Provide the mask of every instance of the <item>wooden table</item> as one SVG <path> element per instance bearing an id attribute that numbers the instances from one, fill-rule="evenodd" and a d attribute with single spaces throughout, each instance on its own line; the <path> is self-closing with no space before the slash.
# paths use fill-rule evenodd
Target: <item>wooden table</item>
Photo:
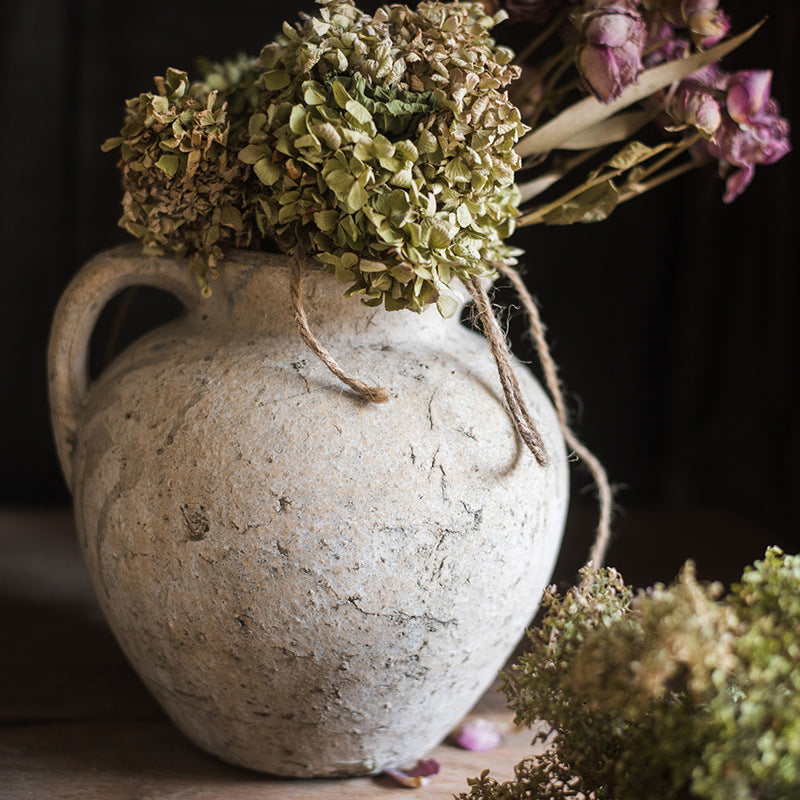
<path id="1" fill-rule="evenodd" d="M 514 731 L 500 694 L 490 693 L 474 711 L 493 720 L 510 732 L 501 748 L 487 753 L 473 753 L 443 744 L 432 755 L 442 764 L 442 772 L 421 789 L 402 788 L 385 778 L 313 781 L 279 780 L 229 766 L 193 747 L 169 722 L 128 665 L 105 624 L 95 602 L 79 554 L 67 511 L 27 512 L 0 510 L 0 787 L 1 800 L 389 800 L 396 798 L 442 800 L 467 789 L 466 780 L 488 767 L 499 780 L 512 776 L 514 763 L 531 753 L 531 731 Z"/>

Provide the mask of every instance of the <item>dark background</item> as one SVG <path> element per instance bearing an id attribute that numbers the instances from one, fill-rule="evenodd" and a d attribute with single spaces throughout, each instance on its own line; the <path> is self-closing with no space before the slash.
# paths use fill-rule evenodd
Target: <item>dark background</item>
<path id="1" fill-rule="evenodd" d="M 792 153 L 777 166 L 760 168 L 752 187 L 729 207 L 722 204 L 722 182 L 708 169 L 690 175 L 625 206 L 601 225 L 519 231 L 514 241 L 526 249 L 527 282 L 539 300 L 579 434 L 605 464 L 613 481 L 621 486 L 617 537 L 610 557 L 636 582 L 668 578 L 686 556 L 696 556 L 704 576 L 731 579 L 771 541 L 796 550 L 800 544 L 800 391 L 798 302 L 800 293 L 794 255 L 797 230 L 798 160 Z M 124 99 L 152 87 L 152 76 L 172 66 L 191 70 L 197 55 L 219 60 L 240 51 L 255 53 L 274 35 L 281 20 L 313 8 L 313 2 L 267 3 L 262 0 L 110 3 L 98 1 L 20 0 L 3 6 L 0 51 L 0 192 L 0 278 L 0 504 L 37 506 L 69 503 L 52 446 L 47 415 L 44 356 L 50 317 L 64 285 L 90 255 L 127 239 L 116 225 L 121 194 L 113 156 L 99 152 L 100 142 L 119 131 Z M 797 119 L 798 73 L 793 53 L 799 28 L 797 0 L 726 0 L 738 32 L 768 13 L 769 20 L 757 37 L 727 59 L 728 68 L 773 68 L 775 94 L 789 120 Z M 584 474 L 574 472 L 575 501 L 559 575 L 567 578 L 580 562 L 590 533 L 592 511 Z M 165 298 L 141 291 L 127 320 L 123 340 L 176 310 Z M 520 357 L 531 358 L 520 315 L 511 313 L 510 332 Z M 97 334 L 98 363 L 116 309 L 111 307 Z M 521 36 L 506 24 L 495 32 L 503 42 Z"/>

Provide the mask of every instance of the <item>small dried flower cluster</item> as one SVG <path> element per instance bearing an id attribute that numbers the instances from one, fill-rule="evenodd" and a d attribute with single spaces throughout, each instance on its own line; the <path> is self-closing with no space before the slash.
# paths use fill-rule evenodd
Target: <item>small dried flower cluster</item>
<path id="1" fill-rule="evenodd" d="M 730 31 L 731 21 L 718 6 L 718 0 L 581 0 L 580 10 L 572 14 L 571 20 L 582 39 L 577 58 L 579 70 L 587 89 L 603 102 L 609 102 L 619 97 L 626 87 L 636 82 L 644 67 L 658 60 L 669 60 L 687 55 L 692 47 L 707 48 L 719 42 Z"/>
<path id="2" fill-rule="evenodd" d="M 517 225 L 590 223 L 604 219 L 620 204 L 695 166 L 716 159 L 727 182 L 724 198 L 729 203 L 751 183 L 757 165 L 774 163 L 789 151 L 789 125 L 770 95 L 771 73 L 766 70 L 726 73 L 713 56 L 729 48 L 730 19 L 715 0 L 484 0 L 472 2 L 425 0 L 414 10 L 404 5 L 383 6 L 373 16 L 360 12 L 352 0 L 318 0 L 321 8 L 284 32 L 255 59 L 244 56 L 222 64 L 202 64 L 203 80 L 193 83 L 177 69 L 157 80 L 157 91 L 129 100 L 122 134 L 104 144 L 106 149 L 119 148 L 124 191 L 122 226 L 143 241 L 147 252 L 188 256 L 205 289 L 226 247 L 259 247 L 269 239 L 289 254 L 312 257 L 367 304 L 418 311 L 433 303 L 446 315 L 458 305 L 447 289 L 458 281 L 492 274 L 497 263 L 513 264 L 519 252 L 503 243 Z M 506 89 L 520 74 L 509 49 L 497 46 L 488 30 L 505 17 L 540 26 L 524 55 L 547 49 L 512 87 L 515 106 Z M 622 150 L 561 196 L 519 211 L 518 206 L 549 190 L 597 150 L 622 141 Z M 648 149 L 631 137 L 654 116 L 669 139 Z M 583 126 L 581 101 L 588 92 L 609 110 Z M 631 92 L 645 72 L 667 67 L 650 94 Z M 523 156 L 534 156 L 524 167 L 540 170 L 538 177 L 514 180 Z M 560 146 L 582 152 L 573 160 L 558 156 Z M 645 108 L 623 113 L 618 109 L 641 103 Z"/>
<path id="3" fill-rule="evenodd" d="M 125 120 L 120 136 L 106 141 L 102 147 L 106 150 L 120 148 L 119 162 L 124 188 L 122 226 L 143 242 L 145 253 L 190 256 L 192 265 L 204 287 L 225 248 L 250 246 L 253 242 L 252 212 L 246 201 L 249 168 L 238 159 L 226 103 L 218 91 L 201 82 L 191 84 L 185 72 L 169 69 L 164 77 L 155 78 L 157 93 L 144 93 L 128 101 Z"/>
<path id="4" fill-rule="evenodd" d="M 562 51 L 526 68 L 532 76 L 525 91 L 514 96 L 524 110 L 523 121 L 535 128 L 521 143 L 523 153 L 548 151 L 526 149 L 527 143 L 537 137 L 536 125 L 545 113 L 555 120 L 572 112 L 565 99 L 580 87 L 607 106 L 631 94 L 646 70 L 672 66 L 669 76 L 648 96 L 642 94 L 633 102 L 645 105 L 644 120 L 650 113 L 675 145 L 673 155 L 629 175 L 630 179 L 616 197 L 621 203 L 663 182 L 657 170 L 685 151 L 692 160 L 679 169 L 674 163 L 664 173 L 667 179 L 713 159 L 718 161 L 721 175 L 726 178 L 725 203 L 737 198 L 752 181 L 756 166 L 774 163 L 790 151 L 788 120 L 781 116 L 778 104 L 770 95 L 772 73 L 764 69 L 730 73 L 724 71 L 710 54 L 728 52 L 726 38 L 731 29 L 731 20 L 716 0 L 566 0 L 546 9 L 534 0 L 518 0 L 514 6 L 506 4 L 513 19 L 522 21 L 535 16 L 539 21 L 553 16 L 553 24 L 535 41 L 536 47 L 548 42 Z M 633 114 L 616 116 L 618 136 L 583 131 L 582 149 L 607 145 L 633 135 L 642 125 Z M 594 193 L 579 198 L 577 204 L 587 211 L 578 220 L 588 222 L 607 217 L 606 196 L 593 203 Z M 556 219 L 550 203 L 542 213 L 524 213 L 520 225 Z M 680 63 L 698 63 L 693 69 L 683 68 Z M 536 195 L 523 191 L 524 201 Z M 591 174 L 585 188 L 593 189 Z"/>
<path id="5" fill-rule="evenodd" d="M 600 800 L 640 800 L 651 796 L 667 800 L 686 795 L 713 800 L 795 797 L 800 778 L 800 556 L 786 556 L 776 548 L 769 549 L 764 560 L 745 570 L 741 582 L 724 596 L 722 586 L 699 584 L 689 564 L 673 584 L 633 594 L 614 570 L 607 570 L 561 597 L 549 592 L 545 600 L 546 613 L 542 626 L 531 633 L 532 649 L 506 677 L 506 690 L 520 724 L 544 718 L 554 731 L 553 747 L 542 756 L 526 760 L 517 767 L 515 781 L 498 783 L 486 773 L 470 782 L 471 790 L 461 800 L 568 800 L 585 795 Z"/>
<path id="6" fill-rule="evenodd" d="M 400 5 L 380 8 L 373 18 L 359 12 L 350 0 L 328 0 L 319 13 L 295 28 L 286 25 L 283 36 L 262 51 L 259 108 L 249 121 L 249 144 L 240 156 L 252 166 L 262 186 L 254 196 L 259 230 L 277 239 L 287 251 L 307 246 L 322 264 L 368 304 L 418 311 L 437 300 L 444 314 L 456 305 L 441 293 L 454 279 L 489 274 L 491 261 L 509 261 L 514 255 L 501 241 L 512 232 L 518 199 L 513 173 L 520 163 L 513 147 L 525 129 L 503 89 L 516 75 L 509 50 L 495 46 L 486 31 L 495 23 L 479 3 L 422 2 L 416 11 Z"/>

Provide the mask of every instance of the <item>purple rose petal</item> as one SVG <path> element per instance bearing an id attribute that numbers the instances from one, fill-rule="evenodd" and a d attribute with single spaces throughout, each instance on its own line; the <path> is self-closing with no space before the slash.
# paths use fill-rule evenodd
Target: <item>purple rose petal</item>
<path id="1" fill-rule="evenodd" d="M 503 735 L 498 726 L 488 720 L 481 718 L 473 718 L 465 721 L 456 728 L 451 735 L 453 742 L 464 749 L 479 752 L 488 751 L 496 748 L 503 742 Z"/>
<path id="2" fill-rule="evenodd" d="M 764 108 L 770 96 L 772 73 L 767 70 L 752 70 L 735 73 L 730 78 L 727 96 L 727 108 L 730 115 L 737 123 L 746 123 L 752 121 Z"/>
<path id="3" fill-rule="evenodd" d="M 431 778 L 439 773 L 441 769 L 439 762 L 434 759 L 421 759 L 412 767 L 407 769 L 399 768 L 387 769 L 384 773 L 400 784 L 408 788 L 418 788 L 427 784 Z"/>

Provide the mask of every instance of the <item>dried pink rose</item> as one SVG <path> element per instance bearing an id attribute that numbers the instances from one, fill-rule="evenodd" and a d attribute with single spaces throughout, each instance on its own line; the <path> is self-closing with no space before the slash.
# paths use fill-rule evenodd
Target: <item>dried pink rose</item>
<path id="1" fill-rule="evenodd" d="M 705 84 L 699 81 L 691 79 L 687 79 L 681 82 L 666 104 L 666 111 L 670 118 L 680 126 L 690 126 L 695 128 L 707 138 L 711 138 L 718 130 L 722 123 L 722 109 L 716 93 Z"/>
<path id="2" fill-rule="evenodd" d="M 691 33 L 695 44 L 707 48 L 717 44 L 729 31 L 731 27 L 731 21 L 727 14 L 718 7 L 718 0 L 683 0 L 682 5 L 683 18 L 685 26 Z"/>
<path id="3" fill-rule="evenodd" d="M 418 788 L 427 784 L 431 778 L 439 773 L 441 769 L 439 762 L 434 759 L 421 759 L 414 766 L 407 769 L 403 768 L 397 768 L 387 769 L 385 773 L 398 783 L 409 788 Z"/>
<path id="4" fill-rule="evenodd" d="M 718 0 L 649 0 L 646 4 L 653 10 L 654 14 L 662 16 L 665 21 L 675 28 L 684 28 L 689 31 L 695 44 L 704 47 L 709 47 L 719 42 L 729 31 L 731 27 L 731 21 L 725 12 L 720 9 Z"/>
<path id="5" fill-rule="evenodd" d="M 605 2 L 594 0 L 588 7 L 593 9 L 581 15 L 575 21 L 584 41 L 578 52 L 578 68 L 586 88 L 601 102 L 608 103 L 619 97 L 623 90 L 637 81 L 643 69 L 642 54 L 646 39 L 646 28 L 644 20 L 638 12 L 631 9 L 631 2 Z"/>
<path id="6" fill-rule="evenodd" d="M 483 752 L 497 748 L 503 742 L 503 735 L 498 726 L 486 719 L 480 718 L 471 718 L 461 723 L 451 734 L 451 738 L 455 744 L 467 750 Z"/>
<path id="7" fill-rule="evenodd" d="M 727 75 L 718 70 L 709 81 L 716 89 L 725 91 L 725 106 L 722 110 L 720 126 L 712 139 L 705 144 L 706 151 L 721 162 L 722 168 L 727 171 L 726 191 L 723 200 L 729 204 L 744 191 L 753 179 L 756 165 L 775 163 L 792 149 L 789 140 L 790 126 L 788 120 L 781 116 L 778 103 L 770 97 L 771 74 L 760 71 L 748 71 Z"/>
<path id="8" fill-rule="evenodd" d="M 752 180 L 756 165 L 773 164 L 791 150 L 789 139 L 789 122 L 780 115 L 777 102 L 769 98 L 757 117 L 743 124 L 737 123 L 729 114 L 723 114 L 722 125 L 713 140 L 707 144 L 709 153 L 726 165 L 740 168 L 728 175 L 724 202 L 729 203 L 742 193 Z"/>

